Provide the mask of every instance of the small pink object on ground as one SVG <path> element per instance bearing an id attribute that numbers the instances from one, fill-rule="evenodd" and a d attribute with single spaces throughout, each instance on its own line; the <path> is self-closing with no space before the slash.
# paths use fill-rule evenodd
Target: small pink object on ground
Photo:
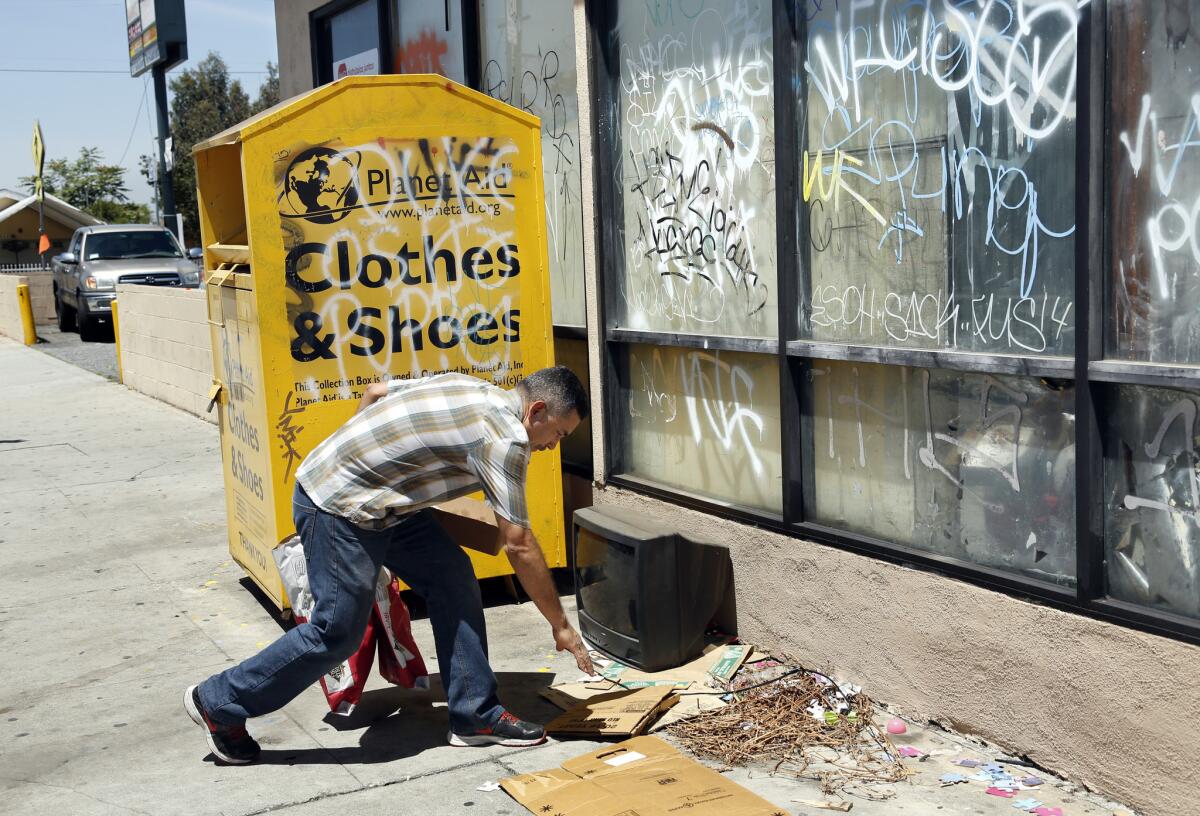
<path id="1" fill-rule="evenodd" d="M 1064 816 L 1064 813 L 1062 809 L 1057 807 L 1039 807 L 1032 811 L 1032 812 L 1038 816 Z"/>
<path id="2" fill-rule="evenodd" d="M 905 722 L 899 718 L 891 718 L 886 725 L 886 729 L 889 734 L 905 734 L 907 729 Z"/>
<path id="3" fill-rule="evenodd" d="M 910 758 L 919 758 L 925 756 L 924 752 L 911 746 L 903 746 L 898 749 L 898 753 L 902 756 Z"/>
<path id="4" fill-rule="evenodd" d="M 1003 798 L 1012 798 L 1015 796 L 1015 792 L 994 787 L 990 787 L 985 790 L 987 794 Z"/>

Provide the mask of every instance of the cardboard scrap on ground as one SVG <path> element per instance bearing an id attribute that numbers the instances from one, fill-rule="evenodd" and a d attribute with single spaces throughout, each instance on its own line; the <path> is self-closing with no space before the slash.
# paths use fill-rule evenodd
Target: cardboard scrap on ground
<path id="1" fill-rule="evenodd" d="M 722 707 L 726 704 L 709 684 L 710 678 L 720 684 L 727 683 L 753 653 L 753 646 L 746 644 L 710 644 L 699 658 L 679 667 L 655 673 L 648 673 L 614 662 L 602 670 L 603 680 L 558 684 L 541 690 L 540 694 L 556 706 L 567 710 L 600 695 L 623 689 L 668 688 L 678 694 L 680 703 L 666 712 L 664 716 L 651 724 L 649 730 L 653 732 L 704 711 Z"/>
<path id="2" fill-rule="evenodd" d="M 501 780 L 501 788 L 533 814 L 561 814 L 565 816 L 618 816 L 635 813 L 639 816 L 666 816 L 685 812 L 692 816 L 779 816 L 781 809 L 714 771 L 682 755 L 674 748 L 656 737 L 643 736 L 621 742 L 566 761 L 561 767 Z"/>
<path id="3" fill-rule="evenodd" d="M 668 686 L 655 686 L 634 690 L 621 690 L 596 696 L 581 702 L 547 724 L 545 728 L 548 733 L 592 738 L 622 736 L 635 736 L 643 733 L 664 712 L 677 702 L 673 688 Z"/>

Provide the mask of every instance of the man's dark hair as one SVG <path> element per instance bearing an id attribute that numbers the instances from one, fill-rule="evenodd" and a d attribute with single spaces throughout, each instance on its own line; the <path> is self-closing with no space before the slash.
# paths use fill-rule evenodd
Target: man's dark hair
<path id="1" fill-rule="evenodd" d="M 579 378 L 567 367 L 559 365 L 541 369 L 524 378 L 517 386 L 528 401 L 541 400 L 545 402 L 551 415 L 560 417 L 568 415 L 572 410 L 576 412 L 581 420 L 586 419 L 590 409 L 589 398 Z"/>

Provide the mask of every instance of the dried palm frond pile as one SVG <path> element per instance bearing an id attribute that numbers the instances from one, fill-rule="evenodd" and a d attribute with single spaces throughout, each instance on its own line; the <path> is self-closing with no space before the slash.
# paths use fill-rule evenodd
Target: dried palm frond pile
<path id="1" fill-rule="evenodd" d="M 886 733 L 876 725 L 873 703 L 861 690 L 851 686 L 841 687 L 819 674 L 778 666 L 756 674 L 743 669 L 729 686 L 734 698 L 728 705 L 670 726 L 667 731 L 695 755 L 731 766 L 770 763 L 773 771 L 819 780 L 826 795 L 850 783 L 896 782 L 908 775 Z"/>

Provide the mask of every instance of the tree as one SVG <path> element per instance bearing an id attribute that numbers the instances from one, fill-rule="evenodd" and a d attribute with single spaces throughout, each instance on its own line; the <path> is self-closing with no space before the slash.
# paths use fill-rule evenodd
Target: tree
<path id="1" fill-rule="evenodd" d="M 101 151 L 94 147 L 83 147 L 75 160 L 61 158 L 48 160 L 43 171 L 43 188 L 45 192 L 56 196 L 99 219 L 112 223 L 137 223 L 149 220 L 149 209 L 144 205 L 131 202 L 124 176 L 125 170 L 119 166 L 103 164 Z M 33 176 L 20 178 L 20 183 L 31 193 L 36 189 Z"/>
<path id="2" fill-rule="evenodd" d="M 252 114 L 256 114 L 273 106 L 280 102 L 280 84 L 278 71 L 275 63 L 268 61 L 266 65 L 268 76 L 260 87 L 258 96 L 252 107 Z"/>

